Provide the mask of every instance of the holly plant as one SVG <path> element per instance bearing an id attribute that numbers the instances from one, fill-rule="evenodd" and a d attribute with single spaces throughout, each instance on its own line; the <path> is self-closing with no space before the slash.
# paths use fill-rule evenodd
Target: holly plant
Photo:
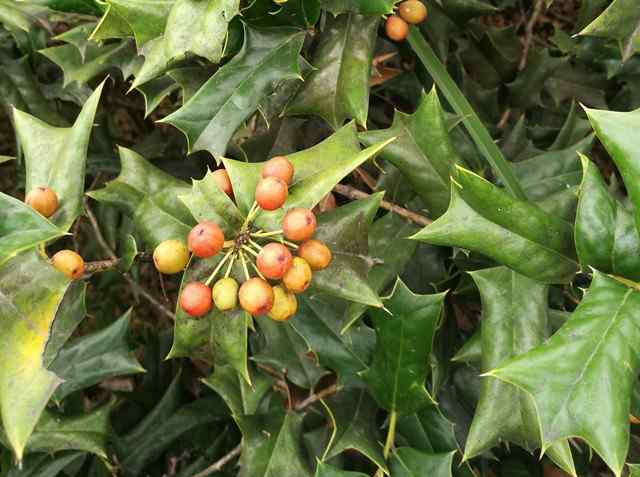
<path id="1" fill-rule="evenodd" d="M 0 0 L 0 475 L 8 477 L 420 477 L 640 476 L 640 82 L 640 7 L 631 0 Z"/>

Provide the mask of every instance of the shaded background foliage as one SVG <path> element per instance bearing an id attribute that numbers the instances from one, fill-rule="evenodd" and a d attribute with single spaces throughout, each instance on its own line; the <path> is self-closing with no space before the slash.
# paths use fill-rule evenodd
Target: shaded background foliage
<path id="1" fill-rule="evenodd" d="M 8 476 L 196 475 L 216 469 L 220 475 L 371 476 L 379 468 L 393 476 L 544 475 L 621 473 L 624 463 L 638 461 L 637 417 L 640 410 L 637 382 L 638 264 L 638 113 L 612 113 L 640 107 L 639 10 L 634 1 L 425 0 L 430 18 L 414 30 L 411 41 L 394 44 L 385 39 L 380 16 L 390 12 L 395 1 L 322 0 L 190 1 L 86 0 L 0 0 L 0 313 L 1 473 Z M 337 261 L 302 299 L 298 314 L 285 325 L 244 316 L 211 316 L 197 323 L 174 309 L 181 282 L 156 274 L 147 254 L 159 240 L 184 235 L 196 219 L 214 218 L 230 231 L 249 209 L 258 163 L 276 154 L 293 155 L 312 204 L 334 187 L 338 208 L 320 213 L 318 237 L 330 244 Z M 520 201 L 505 191 L 508 183 L 476 144 L 442 84 L 435 85 L 417 38 L 426 39 L 499 147 L 523 193 Z M 116 266 L 69 285 L 32 250 L 48 241 L 47 253 L 71 247 L 93 262 L 120 257 Z M 53 170 L 67 199 L 64 212 L 49 224 L 14 200 Z M 208 174 L 222 159 L 234 182 L 239 211 L 213 192 Z M 395 450 L 386 458 L 383 443 L 390 427 L 395 429 Z M 47 339 L 22 323 L 41 316 Z M 12 371 L 31 366 L 27 382 L 12 381 Z M 14 451 L 26 445 L 22 468 L 14 464 Z M 32 423 L 22 420 L 36 401 L 40 406 Z M 185 273 L 192 278 L 206 273 L 196 264 Z M 370 306 L 383 303 L 392 316 Z M 601 349 L 593 367 L 583 367 Z"/>

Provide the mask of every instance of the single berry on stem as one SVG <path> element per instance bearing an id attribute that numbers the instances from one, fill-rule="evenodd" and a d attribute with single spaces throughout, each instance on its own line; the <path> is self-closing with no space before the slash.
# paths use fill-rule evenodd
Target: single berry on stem
<path id="1" fill-rule="evenodd" d="M 418 24 L 422 22 L 426 19 L 427 15 L 427 8 L 421 1 L 417 0 L 407 0 L 400 4 L 398 11 L 401 18 L 406 22 L 410 24 Z"/>
<path id="2" fill-rule="evenodd" d="M 260 180 L 257 185 L 255 195 L 255 199 L 258 205 L 264 210 L 270 211 L 275 210 L 283 206 L 288 196 L 288 188 L 286 183 L 282 180 L 276 177 L 265 177 Z"/>
<path id="3" fill-rule="evenodd" d="M 229 175 L 225 169 L 218 169 L 212 172 L 212 176 L 214 180 L 220 189 L 232 199 L 233 199 L 234 195 L 231 181 Z"/>
<path id="4" fill-rule="evenodd" d="M 262 248 L 257 257 L 257 266 L 260 271 L 266 278 L 276 280 L 281 278 L 289 269 L 292 265 L 293 258 L 291 253 L 287 247 L 279 243 L 271 242 Z"/>
<path id="5" fill-rule="evenodd" d="M 186 244 L 179 240 L 165 240 L 156 247 L 153 254 L 153 258 L 154 264 L 157 270 L 164 274 L 174 274 L 183 271 L 187 264 L 189 259 L 189 252 Z"/>
<path id="6" fill-rule="evenodd" d="M 216 282 L 212 290 L 213 302 L 218 309 L 222 311 L 228 311 L 233 309 L 237 306 L 238 300 L 238 292 L 239 286 L 236 280 L 230 277 L 225 277 Z"/>
<path id="7" fill-rule="evenodd" d="M 282 281 L 286 288 L 293 293 L 299 294 L 305 291 L 311 283 L 312 277 L 312 270 L 308 263 L 302 257 L 294 257 L 292 266 L 283 277 Z"/>
<path id="8" fill-rule="evenodd" d="M 283 220 L 282 227 L 285 238 L 297 242 L 305 241 L 311 238 L 315 232 L 317 224 L 315 215 L 311 210 L 302 208 L 295 208 L 288 211 Z"/>
<path id="9" fill-rule="evenodd" d="M 212 309 L 212 293 L 210 288 L 202 282 L 189 282 L 183 289 L 180 296 L 180 306 L 187 314 L 193 317 L 201 317 L 207 314 Z"/>
<path id="10" fill-rule="evenodd" d="M 53 215 L 58 208 L 59 203 L 57 195 L 50 187 L 36 187 L 27 194 L 24 202 L 45 217 L 49 217 Z"/>
<path id="11" fill-rule="evenodd" d="M 276 321 L 286 321 L 292 317 L 297 312 L 297 299 L 295 295 L 287 290 L 283 287 L 278 285 L 273 288 L 274 294 L 274 303 L 272 308 L 268 315 L 272 319 Z"/>
<path id="12" fill-rule="evenodd" d="M 393 15 L 388 17 L 385 26 L 386 33 L 389 38 L 394 41 L 397 42 L 403 41 L 407 38 L 409 30 L 408 24 L 404 20 L 398 16 Z"/>
<path id="13" fill-rule="evenodd" d="M 85 263 L 82 257 L 74 251 L 68 250 L 62 250 L 53 255 L 51 261 L 52 265 L 59 271 L 63 273 L 68 277 L 72 279 L 79 279 L 84 273 L 85 267 Z"/>
<path id="14" fill-rule="evenodd" d="M 192 229 L 188 235 L 188 248 L 194 255 L 200 258 L 209 258 L 219 253 L 222 249 L 224 245 L 225 239 L 223 231 L 216 223 L 208 221 L 203 221 L 198 224 Z"/>
<path id="15" fill-rule="evenodd" d="M 294 168 L 290 161 L 284 156 L 276 156 L 264 163 L 261 174 L 263 178 L 270 177 L 276 177 L 282 180 L 288 185 L 290 185 L 294 174 Z"/>
<path id="16" fill-rule="evenodd" d="M 318 240 L 312 239 L 301 244 L 298 249 L 298 255 L 306 261 L 314 271 L 322 270 L 328 267 L 332 260 L 332 252 L 324 243 Z"/>
<path id="17" fill-rule="evenodd" d="M 242 284 L 239 291 L 239 301 L 242 308 L 253 316 L 258 316 L 266 314 L 271 310 L 274 300 L 274 293 L 272 288 L 265 280 L 255 277 L 249 279 Z"/>

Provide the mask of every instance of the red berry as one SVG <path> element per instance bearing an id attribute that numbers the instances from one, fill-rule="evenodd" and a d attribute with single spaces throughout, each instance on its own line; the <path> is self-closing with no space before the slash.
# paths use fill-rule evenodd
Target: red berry
<path id="1" fill-rule="evenodd" d="M 291 253 L 287 247 L 279 243 L 272 242 L 263 247 L 256 260 L 257 266 L 261 273 L 267 278 L 275 280 L 280 279 L 288 271 L 292 264 L 293 258 Z"/>
<path id="2" fill-rule="evenodd" d="M 283 220 L 282 226 L 285 237 L 289 240 L 300 242 L 305 241 L 311 238 L 316 230 L 317 222 L 315 216 L 311 210 L 302 208 L 295 208 L 288 211 Z"/>
<path id="3" fill-rule="evenodd" d="M 294 168 L 290 161 L 285 156 L 277 156 L 264 163 L 262 170 L 262 177 L 277 177 L 289 185 L 293 178 Z"/>
<path id="4" fill-rule="evenodd" d="M 223 248 L 225 239 L 224 234 L 220 227 L 215 223 L 207 221 L 203 221 L 196 225 L 190 232 L 188 236 L 188 246 L 190 251 L 196 256 L 200 258 L 209 258 L 219 253 Z"/>
<path id="5" fill-rule="evenodd" d="M 288 196 L 288 188 L 286 183 L 282 180 L 276 177 L 264 177 L 258 183 L 256 189 L 255 197 L 256 201 L 261 208 L 268 211 L 275 210 L 283 206 Z"/>
<path id="6" fill-rule="evenodd" d="M 32 207 L 35 210 L 45 217 L 50 217 L 57 211 L 59 203 L 57 195 L 50 187 L 37 187 L 29 192 L 25 199 L 25 203 Z"/>
<path id="7" fill-rule="evenodd" d="M 408 35 L 409 29 L 408 24 L 401 18 L 397 16 L 393 15 L 388 18 L 385 25 L 386 35 L 392 40 L 398 42 L 405 40 Z"/>
<path id="8" fill-rule="evenodd" d="M 266 314 L 272 309 L 274 301 L 274 293 L 272 287 L 263 279 L 255 277 L 244 282 L 240 288 L 239 295 L 240 306 L 249 313 L 254 316 L 258 316 Z"/>
<path id="9" fill-rule="evenodd" d="M 332 251 L 323 243 L 321 241 L 312 239 L 301 244 L 298 250 L 298 255 L 307 261 L 313 271 L 322 270 L 329 266 L 332 260 Z"/>
<path id="10" fill-rule="evenodd" d="M 188 315 L 195 317 L 201 317 L 207 314 L 212 309 L 212 291 L 206 284 L 199 282 L 190 282 L 183 289 L 180 296 L 180 306 Z"/>
<path id="11" fill-rule="evenodd" d="M 225 169 L 216 169 L 212 174 L 213 179 L 217 184 L 220 189 L 231 198 L 233 199 L 234 195 L 231 181 L 229 175 Z"/>

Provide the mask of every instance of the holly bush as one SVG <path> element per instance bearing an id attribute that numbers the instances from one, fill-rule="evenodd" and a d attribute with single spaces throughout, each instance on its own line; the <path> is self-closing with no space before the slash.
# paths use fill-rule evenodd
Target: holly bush
<path id="1" fill-rule="evenodd" d="M 0 474 L 9 477 L 159 476 L 332 477 L 640 475 L 640 381 L 640 109 L 640 7 L 633 0 L 0 0 L 0 399 Z"/>

